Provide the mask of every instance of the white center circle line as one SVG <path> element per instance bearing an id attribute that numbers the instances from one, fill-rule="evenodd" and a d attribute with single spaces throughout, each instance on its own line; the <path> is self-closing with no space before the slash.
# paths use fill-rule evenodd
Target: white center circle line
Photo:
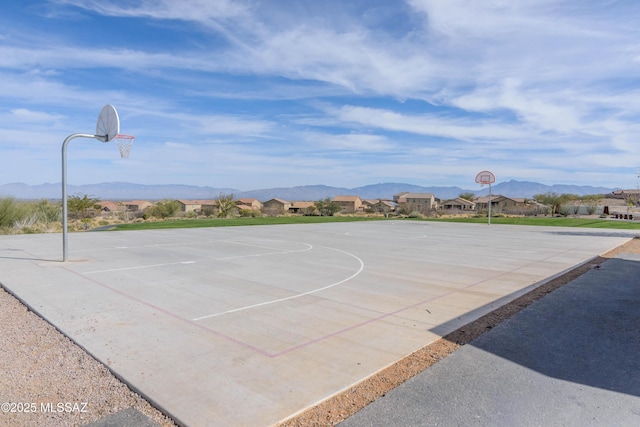
<path id="1" fill-rule="evenodd" d="M 349 277 L 329 285 L 317 289 L 283 298 L 267 301 L 260 303 L 229 310 L 199 317 L 192 319 L 194 321 L 198 321 L 220 316 L 237 312 L 242 311 L 277 303 L 294 299 L 320 292 L 340 285 L 358 276 L 364 269 L 364 262 L 357 256 L 343 250 L 322 246 L 318 246 L 320 247 L 342 253 L 354 258 L 358 261 L 360 265 L 357 271 Z"/>

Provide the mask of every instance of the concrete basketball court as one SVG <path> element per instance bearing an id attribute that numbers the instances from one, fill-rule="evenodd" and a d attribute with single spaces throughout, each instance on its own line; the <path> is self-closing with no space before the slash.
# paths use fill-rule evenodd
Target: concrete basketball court
<path id="1" fill-rule="evenodd" d="M 74 233 L 69 235 L 69 262 L 63 263 L 61 234 L 0 236 L 0 283 L 116 373 L 140 393 L 179 422 L 191 426 L 254 426 L 275 424 L 335 394 L 559 274 L 624 243 L 639 233 L 635 231 L 392 221 L 212 228 L 147 231 Z"/>

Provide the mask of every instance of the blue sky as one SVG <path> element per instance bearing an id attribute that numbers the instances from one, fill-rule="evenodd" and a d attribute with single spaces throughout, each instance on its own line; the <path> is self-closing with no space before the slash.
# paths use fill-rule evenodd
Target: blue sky
<path id="1" fill-rule="evenodd" d="M 243 190 L 321 184 L 351 188 L 384 182 L 403 182 L 427 186 L 456 186 L 475 190 L 474 176 L 483 169 L 493 170 L 498 182 L 514 179 L 554 184 L 573 184 L 635 189 L 638 185 L 640 133 L 640 1 L 465 0 L 262 0 L 52 0 L 48 1 L 4 0 L 0 8 L 0 183 L 21 182 L 32 184 L 61 181 L 61 142 L 72 133 L 94 133 L 98 113 L 104 104 L 113 104 L 120 114 L 121 132 L 137 136 L 129 160 L 120 159 L 115 144 L 77 138 L 68 145 L 68 175 L 70 185 L 120 181 L 148 184 L 190 184 Z"/>

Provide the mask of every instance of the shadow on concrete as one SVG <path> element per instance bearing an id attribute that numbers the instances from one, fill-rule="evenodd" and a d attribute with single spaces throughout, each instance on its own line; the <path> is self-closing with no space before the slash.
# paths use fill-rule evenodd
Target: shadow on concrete
<path id="1" fill-rule="evenodd" d="M 501 308 L 446 336 L 445 340 L 466 345 L 383 396 L 339 425 L 346 427 L 356 427 L 376 425 L 449 426 L 469 425 L 562 426 L 640 425 L 640 285 L 640 256 L 631 255 L 607 260 L 520 311 L 513 305 L 526 295 L 507 305 L 517 313 L 501 323 L 495 313 L 508 308 Z"/>
<path id="2" fill-rule="evenodd" d="M 15 256 L 0 255 L 0 259 L 14 259 L 28 261 L 37 261 L 58 262 L 62 262 L 62 259 L 55 259 L 41 258 L 35 257 L 25 253 L 22 249 L 4 249 L 3 252 L 12 252 L 16 254 Z M 20 256 L 21 254 L 25 254 L 24 256 Z"/>
<path id="3" fill-rule="evenodd" d="M 640 264 L 638 260 L 615 258 L 607 260 L 600 268 L 593 269 L 538 301 L 497 326 L 468 344 L 506 360 L 554 378 L 635 396 L 640 396 L 640 341 Z M 445 338 L 455 339 L 455 333 Z"/>

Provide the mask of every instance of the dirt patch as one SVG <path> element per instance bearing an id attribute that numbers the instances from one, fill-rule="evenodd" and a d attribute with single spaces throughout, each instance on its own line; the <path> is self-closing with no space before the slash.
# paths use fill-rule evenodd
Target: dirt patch
<path id="1" fill-rule="evenodd" d="M 591 269 L 597 268 L 607 259 L 622 253 L 631 253 L 640 254 L 640 238 L 634 238 L 628 242 L 544 284 L 530 292 L 466 325 L 441 339 L 426 346 L 403 358 L 396 363 L 371 376 L 341 393 L 330 398 L 292 418 L 280 423 L 277 427 L 328 426 L 336 425 L 407 380 L 418 374 L 471 341 L 541 298 L 575 279 Z"/>

